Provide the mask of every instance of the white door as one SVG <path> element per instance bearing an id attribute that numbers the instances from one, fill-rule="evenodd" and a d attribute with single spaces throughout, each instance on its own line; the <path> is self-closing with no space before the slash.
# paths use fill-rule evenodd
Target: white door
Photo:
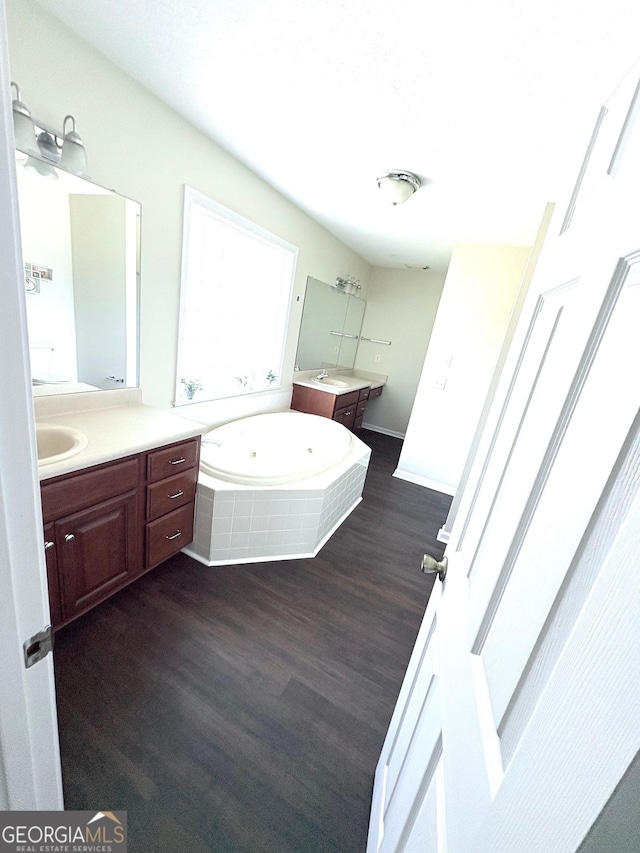
<path id="1" fill-rule="evenodd" d="M 640 131 L 635 125 L 638 74 L 619 87 L 600 119 L 562 235 L 544 250 L 447 548 L 448 574 L 432 592 L 376 772 L 367 852 L 449 853 L 572 853 L 578 849 L 640 749 L 640 681 L 636 672 L 640 643 L 640 385 L 636 375 L 640 365 Z"/>
<path id="2" fill-rule="evenodd" d="M 48 624 L 49 612 L 35 456 L 33 413 L 28 367 L 25 298 L 20 286 L 22 278 L 13 145 L 11 106 L 3 0 L 0 0 L 0 208 L 3 212 L 0 232 L 0 363 L 2 367 L 0 386 L 0 780 L 0 810 L 62 809 L 63 805 L 53 674 L 51 655 L 28 669 L 24 667 L 22 643 Z"/>

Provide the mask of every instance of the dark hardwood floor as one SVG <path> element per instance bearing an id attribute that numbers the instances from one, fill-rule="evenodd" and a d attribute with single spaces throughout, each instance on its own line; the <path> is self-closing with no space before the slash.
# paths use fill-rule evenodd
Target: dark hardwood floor
<path id="1" fill-rule="evenodd" d="M 58 634 L 55 659 L 66 809 L 122 809 L 128 811 L 129 853 L 363 853 L 365 846 L 374 769 L 433 581 L 418 570 L 423 551 L 443 554 L 435 534 L 446 518 L 451 498 L 393 478 L 401 441 L 364 430 L 361 438 L 374 449 L 363 501 L 314 559 L 207 568 L 180 553 Z"/>

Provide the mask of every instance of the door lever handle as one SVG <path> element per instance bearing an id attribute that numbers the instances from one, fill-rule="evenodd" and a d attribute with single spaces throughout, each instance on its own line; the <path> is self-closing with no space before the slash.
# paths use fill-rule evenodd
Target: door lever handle
<path id="1" fill-rule="evenodd" d="M 424 574 L 436 574 L 442 583 L 444 581 L 447 573 L 448 563 L 448 559 L 445 555 L 440 562 L 433 557 L 431 555 L 425 554 L 422 559 L 421 564 L 421 569 Z"/>

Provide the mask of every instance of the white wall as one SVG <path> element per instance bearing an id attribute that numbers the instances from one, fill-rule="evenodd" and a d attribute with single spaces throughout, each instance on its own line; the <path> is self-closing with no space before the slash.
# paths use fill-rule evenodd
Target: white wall
<path id="1" fill-rule="evenodd" d="M 377 268 L 373 268 L 367 295 L 367 303 L 361 336 L 391 341 L 391 347 L 363 341 L 359 344 L 355 368 L 387 375 L 388 381 L 382 395 L 368 405 L 365 417 L 365 426 L 400 437 L 405 434 L 446 276 L 438 272 Z"/>
<path id="2" fill-rule="evenodd" d="M 142 203 L 141 296 L 141 383 L 145 403 L 168 407 L 173 401 L 176 360 L 184 184 L 191 186 L 299 247 L 294 297 L 283 372 L 285 376 L 292 376 L 306 275 L 332 282 L 337 275 L 352 274 L 367 284 L 371 270 L 368 264 L 249 170 L 38 7 L 32 0 L 7 0 L 7 12 L 11 74 L 33 116 L 59 129 L 66 114 L 73 113 L 88 153 L 90 175 L 98 182 Z M 207 409 L 207 420 L 222 420 L 263 407 L 287 406 L 291 388 L 283 394 L 267 391 L 261 401 L 244 397 Z"/>
<path id="3" fill-rule="evenodd" d="M 491 380 L 530 252 L 530 247 L 457 244 L 454 249 L 418 388 L 397 470 L 396 476 L 453 494 L 457 486 Z M 445 382 L 444 390 L 434 387 Z"/>

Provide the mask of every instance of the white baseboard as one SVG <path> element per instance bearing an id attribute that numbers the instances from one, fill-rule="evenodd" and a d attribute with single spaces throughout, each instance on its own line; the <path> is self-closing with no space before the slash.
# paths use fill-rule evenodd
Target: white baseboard
<path id="1" fill-rule="evenodd" d="M 375 425 L 363 422 L 362 427 L 369 430 L 386 435 L 404 440 L 405 436 L 405 433 L 403 433 L 391 430 Z"/>
<path id="2" fill-rule="evenodd" d="M 456 488 L 448 484 L 443 483 L 405 471 L 397 468 L 393 476 L 406 481 L 434 490 L 451 496 L 455 495 Z"/>

